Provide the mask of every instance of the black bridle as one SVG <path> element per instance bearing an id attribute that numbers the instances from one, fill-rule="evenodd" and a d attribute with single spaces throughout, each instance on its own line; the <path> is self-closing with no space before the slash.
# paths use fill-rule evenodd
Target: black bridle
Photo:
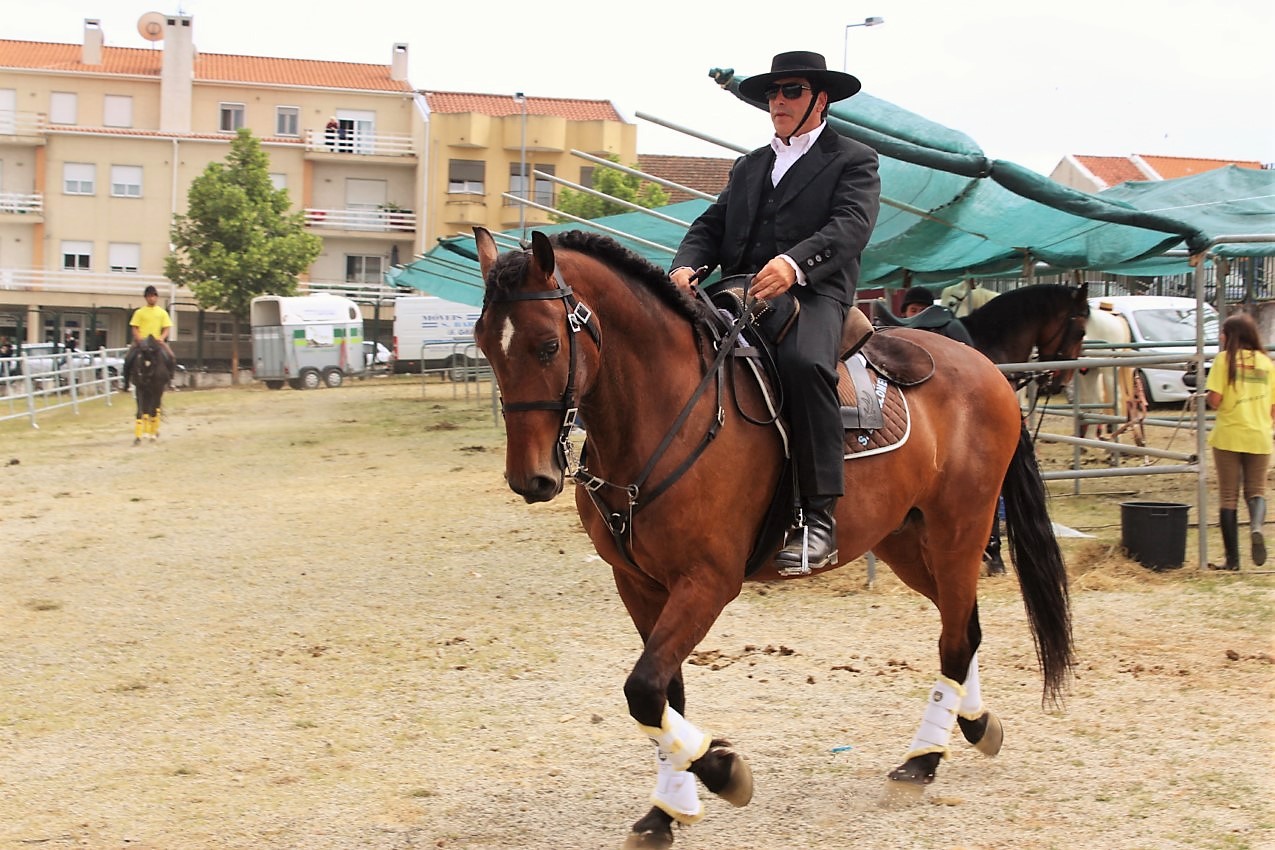
<path id="1" fill-rule="evenodd" d="M 576 386 L 578 355 L 576 336 L 581 330 L 587 331 L 601 350 L 601 333 L 591 309 L 576 297 L 571 287 L 566 284 L 559 270 L 555 268 L 553 272 L 556 288 L 549 290 L 512 292 L 490 299 L 494 302 L 510 302 L 559 299 L 564 301 L 568 331 L 568 345 L 569 367 L 564 391 L 560 399 L 525 402 L 502 403 L 502 414 L 539 410 L 562 411 L 563 416 L 560 424 L 556 450 L 559 462 L 568 471 L 573 457 L 570 436 L 578 415 L 578 402 Z"/>
<path id="2" fill-rule="evenodd" d="M 1078 332 L 1082 340 L 1085 332 L 1085 323 L 1088 318 L 1088 310 L 1081 312 L 1080 305 L 1088 306 L 1084 301 L 1077 303 L 1073 300 L 1072 308 L 1067 317 L 1044 345 L 1038 344 L 1035 360 L 1041 362 L 1055 362 L 1070 358 L 1063 350 L 1073 333 Z M 1060 370 L 1041 370 L 1021 373 L 1014 383 L 1016 389 L 1021 389 L 1033 382 L 1044 389 L 1053 380 Z"/>

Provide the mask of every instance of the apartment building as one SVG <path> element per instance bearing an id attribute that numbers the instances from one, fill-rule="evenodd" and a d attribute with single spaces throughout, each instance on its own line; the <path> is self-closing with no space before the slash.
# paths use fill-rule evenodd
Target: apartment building
<path id="1" fill-rule="evenodd" d="M 86 19 L 81 44 L 0 40 L 0 337 L 25 342 L 62 340 L 68 332 L 84 347 L 125 345 L 128 320 L 146 284 L 156 284 L 175 321 L 175 347 L 182 360 L 214 363 L 226 357 L 231 337 L 230 317 L 200 310 L 189 292 L 162 277 L 172 217 L 185 211 L 188 185 L 211 163 L 223 161 L 237 130 L 247 126 L 262 142 L 275 186 L 286 189 L 310 231 L 323 239 L 322 253 L 303 277 L 301 291 L 338 291 L 364 301 L 368 318 L 391 319 L 396 292 L 383 284 L 385 270 L 433 245 L 437 238 L 480 225 L 499 230 L 548 221 L 548 214 L 501 196 L 509 194 L 551 207 L 557 184 L 533 177 L 536 170 L 587 185 L 592 164 L 571 155 L 572 148 L 636 163 L 636 129 L 607 101 L 417 91 L 408 80 L 408 44 L 391 44 L 386 65 L 205 53 L 196 48 L 193 17 L 147 13 L 137 24 L 151 48 L 112 48 L 97 19 Z M 248 352 L 244 327 L 239 350 Z"/>

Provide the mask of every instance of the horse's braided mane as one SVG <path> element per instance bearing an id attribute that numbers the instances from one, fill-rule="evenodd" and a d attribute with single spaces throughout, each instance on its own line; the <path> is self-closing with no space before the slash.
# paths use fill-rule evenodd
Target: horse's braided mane
<path id="1" fill-rule="evenodd" d="M 570 230 L 550 236 L 553 246 L 587 255 L 603 262 L 644 286 L 674 312 L 692 322 L 698 322 L 704 318 L 705 308 L 703 304 L 692 299 L 671 282 L 666 272 L 605 234 L 580 230 Z M 499 257 L 487 275 L 484 305 L 491 300 L 512 293 L 520 287 L 525 276 L 530 254 L 526 251 L 510 251 Z"/>

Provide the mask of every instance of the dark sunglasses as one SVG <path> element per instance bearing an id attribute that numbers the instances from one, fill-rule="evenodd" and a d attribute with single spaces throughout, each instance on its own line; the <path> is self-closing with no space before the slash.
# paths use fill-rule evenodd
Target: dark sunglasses
<path id="1" fill-rule="evenodd" d="M 795 100 L 801 97 L 803 91 L 809 91 L 813 89 L 808 85 L 797 83 L 788 83 L 780 85 L 770 85 L 763 90 L 767 100 L 773 100 L 782 93 L 783 97 L 787 100 Z"/>

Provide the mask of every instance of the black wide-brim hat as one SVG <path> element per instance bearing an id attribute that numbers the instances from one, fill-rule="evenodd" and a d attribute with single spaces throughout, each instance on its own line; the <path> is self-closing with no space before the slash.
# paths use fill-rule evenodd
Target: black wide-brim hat
<path id="1" fill-rule="evenodd" d="M 848 98 L 861 91 L 861 82 L 855 77 L 847 73 L 827 69 L 824 56 L 818 53 L 806 51 L 792 51 L 775 55 L 769 73 L 750 76 L 739 84 L 739 93 L 748 99 L 766 103 L 765 89 L 776 80 L 795 76 L 807 78 L 816 90 L 826 92 L 830 103 Z"/>

